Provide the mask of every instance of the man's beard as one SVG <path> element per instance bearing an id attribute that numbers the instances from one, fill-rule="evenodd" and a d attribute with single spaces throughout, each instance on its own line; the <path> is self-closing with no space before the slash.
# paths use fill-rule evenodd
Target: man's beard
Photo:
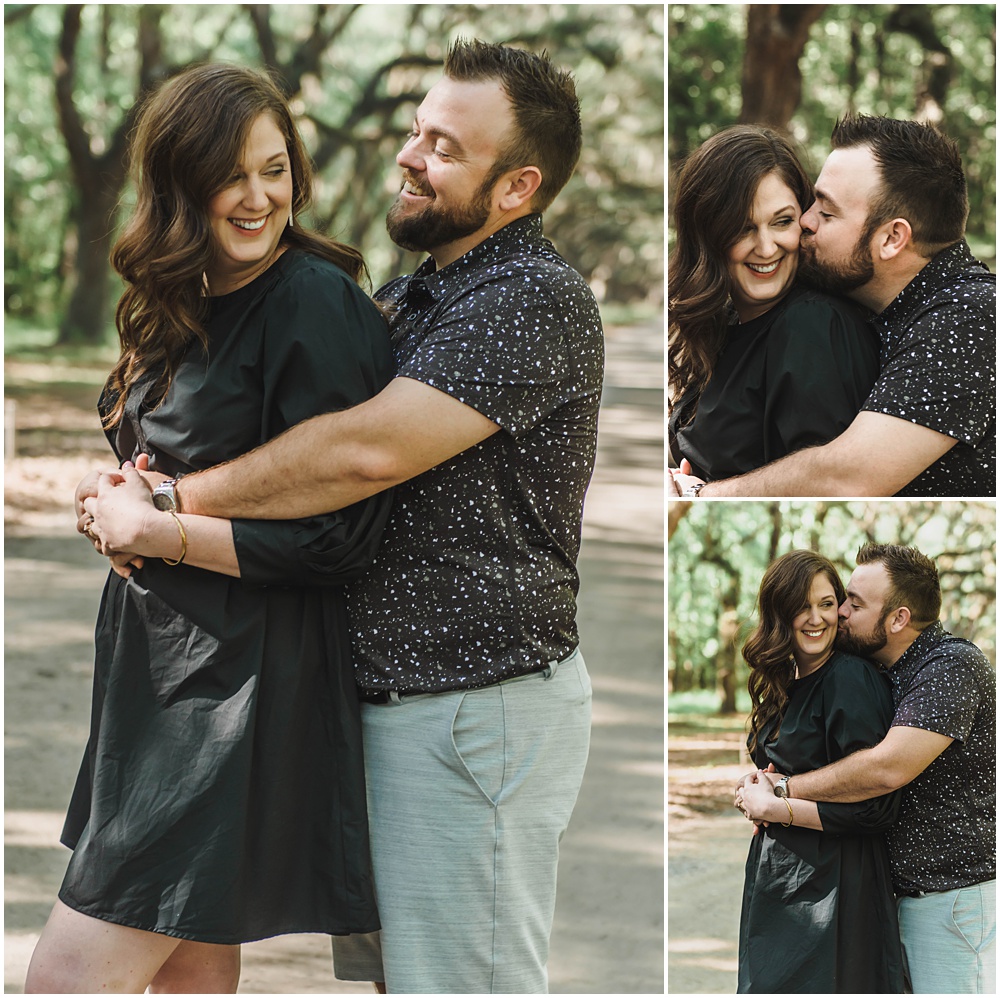
<path id="1" fill-rule="evenodd" d="M 798 271 L 798 278 L 804 283 L 819 290 L 832 294 L 845 295 L 869 282 L 874 277 L 874 266 L 869 245 L 871 233 L 863 233 L 846 264 L 818 263 L 814 247 L 805 241 L 800 249 Z"/>
<path id="2" fill-rule="evenodd" d="M 887 635 L 884 619 L 880 619 L 872 631 L 867 634 L 853 634 L 845 630 L 839 629 L 834 643 L 837 650 L 862 657 L 870 658 L 874 653 L 884 648 L 887 643 Z"/>
<path id="3" fill-rule="evenodd" d="M 427 252 L 473 234 L 483 227 L 489 218 L 491 185 L 483 184 L 465 204 L 451 207 L 440 207 L 434 198 L 417 212 L 397 198 L 386 215 L 386 229 L 394 243 L 406 250 Z"/>

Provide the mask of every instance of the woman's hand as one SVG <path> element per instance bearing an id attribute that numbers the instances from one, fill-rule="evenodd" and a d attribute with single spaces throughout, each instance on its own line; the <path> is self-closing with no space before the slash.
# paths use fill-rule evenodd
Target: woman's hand
<path id="1" fill-rule="evenodd" d="M 91 518 L 84 531 L 93 539 L 101 553 L 113 558 L 113 566 L 123 567 L 122 558 L 126 555 L 159 556 L 159 552 L 151 548 L 155 546 L 156 526 L 163 515 L 153 505 L 149 487 L 136 469 L 127 462 L 120 472 L 105 473 L 98 477 L 94 494 L 85 496 L 82 503 L 86 516 Z M 81 484 L 89 483 L 89 476 Z"/>
<path id="2" fill-rule="evenodd" d="M 690 462 L 686 458 L 681 460 L 680 469 L 669 469 L 670 486 L 675 497 L 681 497 L 686 489 L 696 484 L 705 485 L 704 481 L 694 476 Z"/>
<path id="3" fill-rule="evenodd" d="M 84 503 L 87 498 L 97 497 L 98 480 L 103 476 L 107 476 L 123 481 L 118 469 L 106 471 L 94 471 L 90 473 L 81 480 L 76 489 L 74 499 L 75 510 L 77 518 L 77 531 L 85 536 L 97 546 L 96 538 L 92 538 L 88 529 L 92 521 L 91 515 L 85 510 Z"/>
<path id="4" fill-rule="evenodd" d="M 736 797 L 737 805 L 750 820 L 765 824 L 781 818 L 779 808 L 785 808 L 780 799 L 774 796 L 773 787 L 762 771 L 758 771 L 745 781 L 743 785 L 737 792 Z"/>

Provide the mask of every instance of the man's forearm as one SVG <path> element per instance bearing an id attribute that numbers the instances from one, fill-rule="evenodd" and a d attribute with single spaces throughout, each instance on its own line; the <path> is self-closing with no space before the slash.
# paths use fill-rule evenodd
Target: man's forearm
<path id="1" fill-rule="evenodd" d="M 798 451 L 740 476 L 707 483 L 699 495 L 706 497 L 742 497 L 765 496 L 786 497 L 824 495 L 841 495 L 850 496 L 864 494 L 858 490 L 858 483 L 847 478 L 839 462 L 828 444 Z"/>
<path id="2" fill-rule="evenodd" d="M 932 429 L 886 414 L 862 410 L 847 429 L 828 443 L 800 450 L 738 477 L 709 483 L 699 493 L 703 496 L 764 496 L 783 497 L 824 495 L 831 496 L 885 497 L 894 495 L 955 445 L 956 439 Z"/>
<path id="3" fill-rule="evenodd" d="M 443 391 L 405 377 L 397 377 L 377 396 L 349 409 L 313 417 L 236 460 L 183 478 L 177 488 L 181 511 L 228 518 L 293 519 L 339 510 L 424 473 L 500 431 L 497 423 Z"/>
<path id="4" fill-rule="evenodd" d="M 788 783 L 788 791 L 791 796 L 816 801 L 843 802 L 849 803 L 867 800 L 880 796 L 897 788 L 887 776 L 881 766 L 876 752 L 872 749 L 863 749 L 818 770 L 791 777 Z"/>
<path id="5" fill-rule="evenodd" d="M 184 477 L 177 487 L 181 509 L 185 512 L 228 518 L 291 519 L 321 514 L 343 508 L 393 486 L 396 482 L 379 478 L 372 464 L 357 459 L 347 434 L 338 434 L 337 423 L 352 410 L 318 416 L 297 425 L 266 444 L 230 462 Z"/>

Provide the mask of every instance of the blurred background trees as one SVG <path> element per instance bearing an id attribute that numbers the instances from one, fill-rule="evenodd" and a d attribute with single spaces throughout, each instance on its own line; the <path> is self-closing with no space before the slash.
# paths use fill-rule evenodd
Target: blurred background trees
<path id="1" fill-rule="evenodd" d="M 756 622 L 755 599 L 765 568 L 779 556 L 793 549 L 812 549 L 829 558 L 837 567 L 845 584 L 854 568 L 857 549 L 866 541 L 914 545 L 937 563 L 943 594 L 942 620 L 949 631 L 978 645 L 993 664 L 996 660 L 996 505 L 990 502 L 906 502 L 769 500 L 765 501 L 670 503 L 668 578 L 668 674 L 670 694 L 701 693 L 700 703 L 725 714 L 749 708 L 744 698 L 748 671 L 739 651 Z"/>
<path id="2" fill-rule="evenodd" d="M 122 163 L 133 109 L 147 88 L 190 63 L 219 60 L 271 67 L 284 81 L 317 168 L 317 223 L 336 237 L 359 246 L 367 256 L 375 285 L 412 267 L 417 259 L 393 247 L 384 232 L 383 217 L 400 184 L 395 159 L 420 99 L 439 74 L 446 46 L 459 35 L 547 51 L 556 63 L 574 71 L 583 110 L 586 146 L 575 177 L 546 214 L 546 234 L 587 278 L 601 301 L 660 306 L 663 290 L 663 6 L 654 4 L 590 5 L 497 4 L 327 5 L 85 5 L 5 4 L 5 318 L 58 328 L 59 343 L 102 343 L 113 334 L 112 317 L 119 286 L 108 265 L 108 254 L 129 197 Z"/>
<path id="3" fill-rule="evenodd" d="M 715 132 L 738 121 L 764 123 L 786 129 L 799 142 L 808 171 L 816 177 L 829 150 L 828 141 L 834 122 L 848 110 L 933 122 L 958 142 L 970 188 L 969 241 L 974 253 L 995 269 L 996 213 L 996 6 L 992 4 L 931 5 L 915 4 L 669 4 L 668 9 L 668 152 L 671 172 L 677 170 L 688 153 Z"/>

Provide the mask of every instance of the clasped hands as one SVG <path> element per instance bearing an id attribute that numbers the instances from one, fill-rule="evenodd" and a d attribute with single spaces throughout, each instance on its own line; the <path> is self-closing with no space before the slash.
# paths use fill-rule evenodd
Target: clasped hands
<path id="1" fill-rule="evenodd" d="M 112 570 L 126 579 L 134 568 L 142 568 L 144 554 L 143 541 L 149 517 L 159 515 L 152 502 L 151 493 L 153 484 L 168 477 L 148 470 L 149 456 L 140 454 L 135 465 L 128 461 L 119 469 L 91 472 L 78 484 L 75 495 L 75 509 L 77 517 L 77 531 L 87 537 L 97 551 L 110 559 Z"/>
<path id="2" fill-rule="evenodd" d="M 748 774 L 740 779 L 735 790 L 734 806 L 750 821 L 754 824 L 754 835 L 761 826 L 767 827 L 770 821 L 765 817 L 774 806 L 774 785 L 782 776 L 776 772 L 773 763 L 768 765 L 767 770 L 759 770 Z"/>
<path id="3" fill-rule="evenodd" d="M 705 484 L 702 480 L 692 474 L 692 468 L 687 458 L 681 460 L 680 467 L 676 469 L 668 469 L 671 489 L 673 498 L 681 497 L 686 489 L 697 484 Z"/>

